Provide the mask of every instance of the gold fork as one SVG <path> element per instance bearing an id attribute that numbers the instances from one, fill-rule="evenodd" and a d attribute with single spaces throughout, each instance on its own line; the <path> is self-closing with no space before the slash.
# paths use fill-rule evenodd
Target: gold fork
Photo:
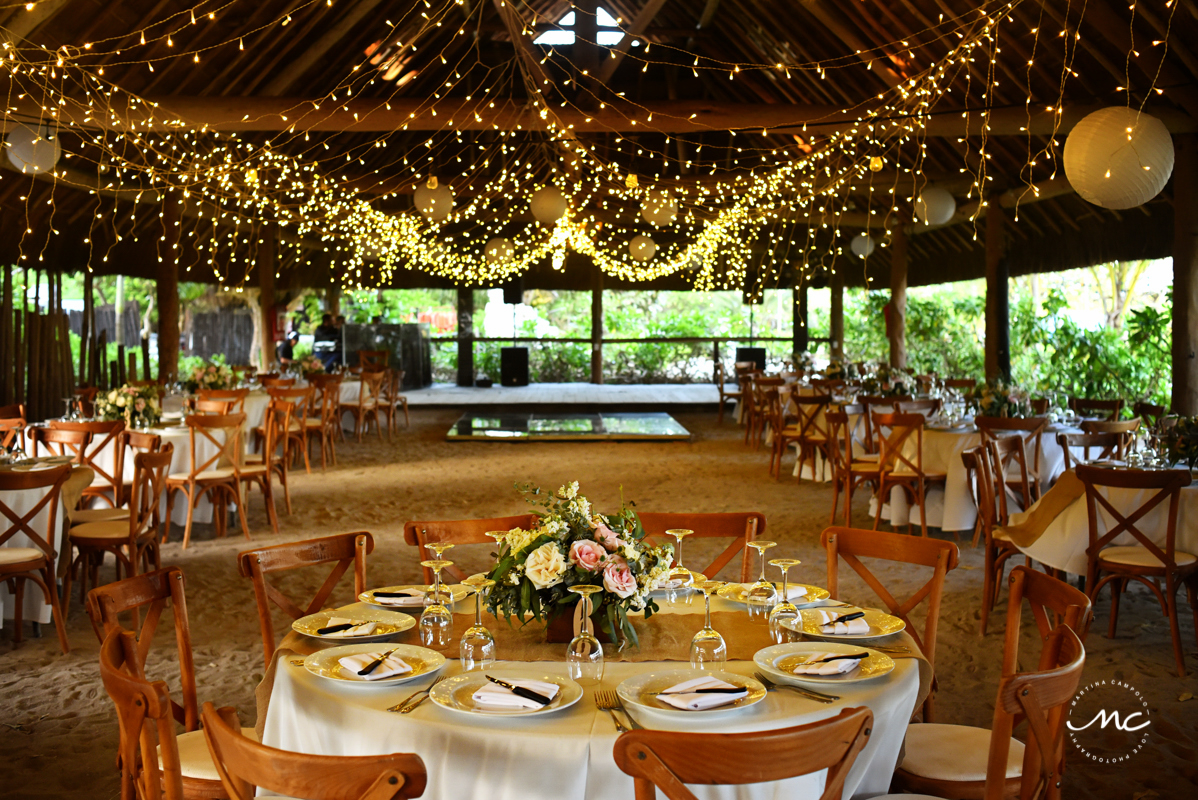
<path id="1" fill-rule="evenodd" d="M 629 730 L 620 720 L 616 715 L 615 711 L 617 707 L 615 699 L 610 692 L 602 690 L 596 690 L 594 693 L 594 701 L 597 708 L 608 712 L 618 732 L 626 734 Z"/>
<path id="2" fill-rule="evenodd" d="M 412 709 L 404 710 L 404 707 L 410 703 L 417 695 L 424 694 L 427 696 L 431 689 L 447 677 L 443 675 L 437 677 L 429 687 L 417 691 L 405 698 L 400 702 L 388 708 L 387 711 L 406 713 Z M 412 705 L 413 708 L 426 698 L 422 698 Z"/>

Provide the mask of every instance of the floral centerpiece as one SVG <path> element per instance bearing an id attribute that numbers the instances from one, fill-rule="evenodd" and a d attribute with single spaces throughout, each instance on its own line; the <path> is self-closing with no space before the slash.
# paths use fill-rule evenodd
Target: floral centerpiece
<path id="1" fill-rule="evenodd" d="M 1019 418 L 1031 416 L 1030 396 L 1026 390 L 1008 384 L 1000 379 L 990 379 L 983 383 L 978 383 L 970 394 L 970 399 L 977 409 L 979 415 L 994 417 Z"/>
<path id="2" fill-rule="evenodd" d="M 322 373 L 325 371 L 323 362 L 313 354 L 309 354 L 298 359 L 296 363 L 302 372 L 306 374 L 311 373 Z"/>
<path id="3" fill-rule="evenodd" d="M 183 382 L 185 388 L 190 394 L 203 390 L 210 390 L 221 391 L 235 388 L 238 382 L 238 378 L 235 372 L 226 365 L 213 363 L 194 368 L 191 373 Z"/>
<path id="4" fill-rule="evenodd" d="M 825 378 L 831 380 L 840 379 L 851 380 L 857 377 L 857 372 L 856 365 L 850 362 L 845 362 L 839 359 L 834 358 L 829 361 L 827 366 L 823 371 Z"/>
<path id="5" fill-rule="evenodd" d="M 551 620 L 571 610 L 580 598 L 568 588 L 582 583 L 603 586 L 591 598 L 600 627 L 614 638 L 622 635 L 636 644 L 638 638 L 628 619 L 629 612 L 643 611 L 647 619 L 658 608 L 648 594 L 669 570 L 673 548 L 669 545 L 654 547 L 644 543 L 645 532 L 632 509 L 624 505 L 617 514 L 608 516 L 595 512 L 589 501 L 578 493 L 579 483 L 574 482 L 547 496 L 539 488 L 519 487 L 538 508 L 539 523 L 532 530 L 512 529 L 501 544 L 497 564 L 487 577 L 497 581 L 486 602 L 491 613 L 528 622 L 527 618 Z"/>
<path id="6" fill-rule="evenodd" d="M 1172 463 L 1185 463 L 1192 471 L 1198 464 L 1198 417 L 1180 417 L 1174 425 L 1165 432 L 1164 440 L 1167 447 L 1168 461 Z"/>
<path id="7" fill-rule="evenodd" d="M 909 396 L 914 396 L 917 386 L 917 381 L 906 371 L 888 366 L 882 365 L 873 373 L 865 377 L 861 382 L 861 394 L 880 397 Z"/>
<path id="8" fill-rule="evenodd" d="M 158 423 L 161 417 L 161 409 L 158 386 L 132 386 L 127 384 L 106 393 L 98 393 L 95 403 L 95 416 L 102 420 L 124 420 L 128 428 L 152 427 Z"/>

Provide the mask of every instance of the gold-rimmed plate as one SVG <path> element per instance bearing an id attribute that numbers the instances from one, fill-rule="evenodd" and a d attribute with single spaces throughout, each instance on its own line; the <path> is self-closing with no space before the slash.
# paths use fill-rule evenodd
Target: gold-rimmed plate
<path id="1" fill-rule="evenodd" d="M 421 584 L 417 585 L 401 585 L 382 587 L 365 591 L 358 596 L 359 601 L 380 609 L 392 609 L 415 608 L 419 609 L 423 607 L 423 598 L 417 598 L 411 602 L 400 604 L 389 604 L 379 602 L 374 596 L 375 592 L 398 592 L 415 589 L 422 591 L 428 591 L 427 585 Z M 468 587 L 461 584 L 443 584 L 442 590 L 451 592 L 453 601 L 455 604 L 465 599 L 469 593 Z"/>
<path id="2" fill-rule="evenodd" d="M 415 626 L 417 621 L 413 616 L 395 611 L 364 607 L 351 610 L 324 611 L 297 619 L 292 624 L 293 630 L 301 634 L 325 641 L 352 642 L 375 642 L 384 641 Z M 348 619 L 358 624 L 372 622 L 376 623 L 376 631 L 366 636 L 321 635 L 318 630 L 329 626 L 329 620 L 334 617 Z"/>
<path id="3" fill-rule="evenodd" d="M 791 583 L 787 585 L 791 592 L 790 601 L 797 607 L 821 601 L 828 598 L 830 594 L 827 589 L 811 585 Z M 745 604 L 745 594 L 753 583 L 727 583 L 716 592 L 718 596 L 735 603 Z M 774 583 L 776 590 L 780 596 L 782 589 L 782 583 Z M 804 588 L 804 593 L 797 596 L 793 590 L 799 587 Z"/>
<path id="4" fill-rule="evenodd" d="M 617 694 L 624 703 L 654 712 L 672 716 L 707 716 L 739 710 L 754 705 L 766 697 L 766 689 L 762 684 L 751 677 L 720 671 L 688 669 L 677 669 L 634 675 L 626 679 L 616 687 Z M 709 677 L 724 681 L 735 686 L 742 686 L 748 690 L 748 695 L 725 705 L 702 710 L 682 710 L 658 700 L 658 693 L 678 684 L 699 677 Z"/>
<path id="5" fill-rule="evenodd" d="M 796 620 L 783 620 L 783 626 L 809 637 L 829 641 L 839 641 L 862 640 L 894 635 L 905 629 L 905 622 L 901 619 L 876 609 L 863 609 L 852 607 L 838 607 L 831 609 L 803 609 L 799 611 L 800 617 Z M 839 616 L 864 610 L 864 618 L 870 627 L 868 632 L 852 634 L 841 634 L 825 633 L 821 631 L 821 619 L 820 610 L 834 611 Z"/>
<path id="6" fill-rule="evenodd" d="M 402 683 L 434 673 L 446 664 L 446 658 L 438 652 L 426 648 L 410 645 L 395 645 L 383 643 L 357 643 L 320 650 L 307 656 L 304 661 L 304 668 L 314 675 L 344 685 L 392 685 Z M 339 658 L 366 653 L 381 653 L 391 651 L 413 668 L 411 672 L 376 680 L 368 680 L 344 669 L 339 662 Z"/>
<path id="7" fill-rule="evenodd" d="M 887 655 L 863 646 L 831 641 L 786 643 L 772 646 L 758 651 L 754 656 L 754 663 L 769 675 L 781 680 L 822 685 L 852 683 L 878 678 L 888 674 L 894 669 L 894 661 Z M 858 654 L 863 652 L 868 653 L 867 657 L 861 660 L 859 666 L 850 672 L 833 675 L 801 675 L 793 673 L 794 668 L 810 659 L 814 653 Z"/>
<path id="8" fill-rule="evenodd" d="M 566 677 L 544 673 L 531 667 L 493 667 L 484 671 L 472 671 L 445 679 L 433 686 L 428 697 L 437 705 L 453 712 L 489 717 L 522 717 L 544 715 L 572 706 L 580 700 L 584 693 L 581 685 Z M 473 698 L 474 693 L 488 681 L 487 674 L 502 680 L 534 680 L 556 684 L 560 689 L 549 704 L 535 709 L 512 709 L 490 708 L 476 702 Z"/>
<path id="9" fill-rule="evenodd" d="M 697 588 L 699 583 L 707 581 L 707 576 L 702 573 L 696 572 L 691 572 L 693 579 L 691 584 L 687 586 L 669 586 L 661 583 L 650 590 L 650 596 L 659 596 L 664 595 L 671 590 L 680 593 L 692 591 L 697 592 L 702 592 Z"/>

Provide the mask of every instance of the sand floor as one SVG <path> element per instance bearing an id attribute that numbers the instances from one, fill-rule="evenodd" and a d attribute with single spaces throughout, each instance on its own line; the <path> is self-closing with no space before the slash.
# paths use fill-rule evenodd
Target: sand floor
<path id="1" fill-rule="evenodd" d="M 645 511 L 763 511 L 768 519 L 767 537 L 782 544 L 770 554 L 792 553 L 806 562 L 793 575 L 806 582 L 824 584 L 825 560 L 817 540 L 828 519 L 831 488 L 767 477 L 767 450 L 753 451 L 741 444 L 742 431 L 729 421 L 717 427 L 715 413 L 678 416 L 695 435 L 692 443 L 445 443 L 442 438 L 457 412 L 416 410 L 411 427 L 390 444 L 373 439 L 339 446 L 339 465 L 324 472 L 291 472 L 294 515 L 281 514 L 281 537 L 271 535 L 258 494 L 250 506 L 250 525 L 256 546 L 351 530 L 370 530 L 378 544 L 369 562 L 369 582 L 379 584 L 420 580 L 416 553 L 402 541 L 405 520 L 486 517 L 522 513 L 526 507 L 512 482 L 531 481 L 549 489 L 574 479 L 599 509 L 615 508 L 623 495 Z M 116 798 L 116 717 L 98 678 L 96 638 L 76 597 L 67 623 L 73 651 L 62 656 L 52 629 L 13 650 L 8 629 L 0 634 L 0 797 Z M 1133 592 L 1122 604 L 1118 638 L 1106 639 L 1109 599 L 1099 601 L 1083 683 L 1103 679 L 1127 680 L 1148 698 L 1152 721 L 1150 745 L 1123 765 L 1096 765 L 1070 752 L 1064 797 L 1106 798 L 1192 797 L 1198 783 L 1198 698 L 1198 656 L 1192 619 L 1183 601 L 1181 628 L 1191 675 L 1175 677 L 1168 627 L 1157 605 L 1146 594 Z M 262 674 L 261 644 L 251 586 L 235 572 L 234 554 L 247 546 L 241 535 L 216 541 L 209 526 L 199 526 L 188 551 L 179 549 L 179 530 L 163 549 L 163 563 L 180 565 L 185 574 L 200 701 L 239 707 L 245 724 L 253 723 L 253 691 Z M 949 574 L 939 630 L 937 722 L 990 726 L 1005 626 L 1005 600 L 994 613 L 987 637 L 978 635 L 982 553 L 963 542 L 960 568 Z M 879 572 L 901 592 L 917 585 L 909 572 L 894 567 Z M 849 600 L 873 601 L 862 583 L 850 580 L 842 593 Z M 296 576 L 291 585 L 310 594 L 324 575 Z M 861 492 L 854 507 L 856 524 L 866 525 L 867 493 Z M 484 567 L 485 548 L 477 556 L 457 557 L 469 571 Z M 161 649 L 172 650 L 174 637 L 165 625 L 156 640 Z M 346 578 L 333 598 L 348 603 L 353 580 Z M 697 565 L 707 553 L 688 544 L 687 562 Z M 151 661 L 150 673 L 165 677 L 172 664 Z M 1039 650 L 1025 630 L 1025 653 Z"/>

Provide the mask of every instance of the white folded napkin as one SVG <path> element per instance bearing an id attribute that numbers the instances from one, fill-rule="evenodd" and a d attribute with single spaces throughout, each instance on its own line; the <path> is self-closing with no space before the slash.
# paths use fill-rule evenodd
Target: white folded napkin
<path id="1" fill-rule="evenodd" d="M 488 681 L 473 693 L 472 700 L 480 706 L 497 709 L 538 709 L 544 707 L 539 702 L 514 694 L 511 690 Z M 528 689 L 552 700 L 557 694 L 560 688 L 557 684 L 544 681 L 504 679 L 510 684 Z"/>
<path id="2" fill-rule="evenodd" d="M 836 655 L 836 653 L 822 652 L 811 654 L 806 662 L 794 668 L 793 672 L 797 674 L 816 675 L 834 675 L 848 673 L 858 668 L 860 664 L 860 659 L 839 659 L 823 663 L 814 663 Z"/>
<path id="3" fill-rule="evenodd" d="M 424 601 L 425 593 L 423 590 L 413 587 L 397 591 L 407 592 L 412 596 L 408 597 L 381 597 L 374 595 L 371 602 L 378 605 L 393 606 L 422 606 Z"/>
<path id="4" fill-rule="evenodd" d="M 870 624 L 863 618 L 859 618 L 845 622 L 836 622 L 830 625 L 826 623 L 848 614 L 855 613 L 855 609 L 835 609 L 829 610 L 817 609 L 821 622 L 820 633 L 833 634 L 866 634 L 870 632 Z"/>
<path id="5" fill-rule="evenodd" d="M 358 672 L 380 657 L 387 651 L 383 649 L 375 652 L 364 653 L 340 658 L 338 662 L 345 672 L 346 677 L 352 679 L 368 681 L 377 680 L 413 671 L 411 667 L 401 658 L 393 654 L 386 659 L 370 673 L 364 676 L 358 676 Z"/>
<path id="6" fill-rule="evenodd" d="M 739 688 L 732 684 L 715 678 L 706 676 L 685 681 L 668 688 L 657 695 L 660 701 L 681 710 L 701 711 L 729 704 L 748 696 L 747 688 L 738 693 L 697 693 L 697 689 L 722 688 Z"/>
<path id="7" fill-rule="evenodd" d="M 377 622 L 365 622 L 339 632 L 323 635 L 328 638 L 348 638 L 371 635 L 377 627 Z M 353 619 L 345 618 L 331 617 L 326 624 L 320 627 L 332 627 L 344 624 L 352 623 Z"/>
<path id="8" fill-rule="evenodd" d="M 807 595 L 807 587 L 800 585 L 787 585 L 787 599 L 790 600 L 798 599 Z M 744 597 L 752 587 L 754 583 L 745 583 L 740 585 L 742 586 L 742 597 Z"/>

